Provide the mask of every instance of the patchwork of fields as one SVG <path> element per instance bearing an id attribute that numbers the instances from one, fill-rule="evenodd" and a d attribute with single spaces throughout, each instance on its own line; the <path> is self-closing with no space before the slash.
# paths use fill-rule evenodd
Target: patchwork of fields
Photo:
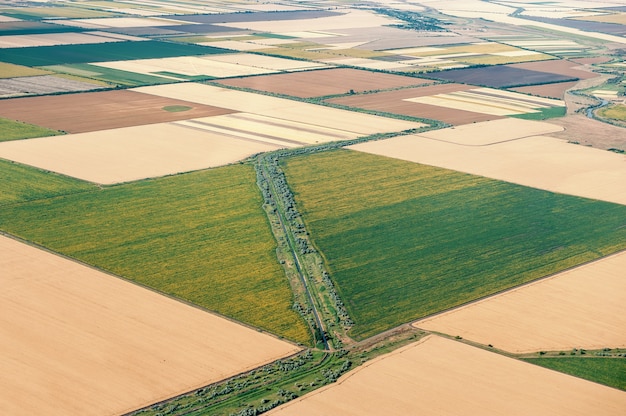
<path id="1" fill-rule="evenodd" d="M 625 7 L 617 2 L 541 2 L 457 0 L 414 2 L 277 1 L 79 0 L 32 2 L 7 0 L 0 7 L 0 211 L 0 280 L 5 280 L 0 305 L 0 412 L 15 414 L 171 415 L 342 414 L 486 413 L 491 414 L 618 414 L 626 405 L 624 393 L 531 365 L 524 360 L 624 390 L 624 279 L 626 240 L 626 173 L 623 125 Z"/>
<path id="2" fill-rule="evenodd" d="M 356 325 L 352 330 L 352 336 L 363 338 L 408 321 L 434 313 L 626 248 L 626 230 L 622 227 L 626 212 L 625 206 L 556 194 L 447 170 L 349 151 L 338 151 L 290 159 L 285 166 L 287 177 L 316 246 L 324 255 L 340 293 Z"/>

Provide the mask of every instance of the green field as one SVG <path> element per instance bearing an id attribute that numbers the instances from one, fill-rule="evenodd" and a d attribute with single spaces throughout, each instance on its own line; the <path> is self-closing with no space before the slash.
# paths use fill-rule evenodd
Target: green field
<path id="1" fill-rule="evenodd" d="M 39 137 L 52 136 L 62 134 L 61 132 L 34 125 L 8 119 L 0 118 L 0 142 L 5 141 L 22 139 Z"/>
<path id="2" fill-rule="evenodd" d="M 174 57 L 196 55 L 204 55 L 222 53 L 232 53 L 233 51 L 214 47 L 156 41 L 131 41 L 94 44 L 84 44 L 49 46 L 22 48 L 7 48 L 2 50 L 2 61 L 24 66 L 43 66 L 95 62 Z"/>
<path id="3" fill-rule="evenodd" d="M 173 83 L 178 81 L 162 77 L 143 74 L 114 69 L 96 65 L 84 64 L 68 64 L 64 65 L 51 65 L 42 68 L 63 74 L 67 74 L 84 77 L 100 81 L 125 87 L 134 87 L 146 85 L 151 85 Z"/>
<path id="4" fill-rule="evenodd" d="M 292 309 L 293 296 L 283 270 L 276 257 L 276 244 L 261 206 L 262 199 L 256 184 L 256 175 L 252 166 L 239 164 L 222 168 L 114 186 L 87 192 L 17 204 L 5 204 L 0 211 L 0 229 L 158 290 L 293 340 L 308 343 L 310 338 L 305 321 Z"/>
<path id="5" fill-rule="evenodd" d="M 598 110 L 598 114 L 602 117 L 622 121 L 626 121 L 626 105 L 622 104 L 618 104 L 616 105 L 612 105 Z"/>
<path id="6" fill-rule="evenodd" d="M 560 357 L 556 358 L 530 358 L 524 360 L 530 363 L 541 366 L 585 379 L 623 390 L 626 390 L 626 358 L 596 357 Z"/>
<path id="7" fill-rule="evenodd" d="M 1 211 L 5 209 L 4 205 L 39 199 L 44 199 L 79 192 L 91 191 L 95 189 L 94 185 L 79 180 L 56 174 L 45 172 L 37 169 L 0 159 L 0 206 L 4 206 Z"/>
<path id="8" fill-rule="evenodd" d="M 340 150 L 288 159 L 283 164 L 288 181 L 315 245 L 324 257 L 339 294 L 356 324 L 350 333 L 356 338 L 363 338 L 412 320 L 437 312 L 626 248 L 626 206 L 561 195 L 453 171 L 352 151 Z"/>
<path id="9" fill-rule="evenodd" d="M 536 112 L 530 113 L 526 113 L 511 115 L 511 117 L 530 120 L 543 120 L 551 118 L 561 117 L 565 116 L 566 112 L 566 107 L 549 107 L 545 108 L 538 108 Z"/>

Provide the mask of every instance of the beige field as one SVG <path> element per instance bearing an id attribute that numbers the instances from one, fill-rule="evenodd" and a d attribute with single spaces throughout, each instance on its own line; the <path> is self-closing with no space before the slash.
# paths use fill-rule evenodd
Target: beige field
<path id="1" fill-rule="evenodd" d="M 219 166 L 238 161 L 256 153 L 272 150 L 285 146 L 254 137 L 244 137 L 226 130 L 214 131 L 206 128 L 202 121 L 180 121 L 131 127 L 0 143 L 0 157 L 96 183 L 103 184 L 111 184 Z"/>
<path id="2" fill-rule="evenodd" d="M 137 88 L 133 90 L 149 94 L 170 98 L 183 97 L 187 101 L 205 104 L 212 103 L 221 107 L 230 109 L 293 122 L 301 123 L 308 128 L 312 126 L 326 128 L 341 131 L 353 135 L 360 136 L 383 132 L 394 132 L 421 127 L 421 123 L 412 122 L 354 112 L 268 96 L 195 83 L 183 83 Z"/>
<path id="3" fill-rule="evenodd" d="M 623 275 L 626 268 L 626 252 L 618 254 L 556 275 L 552 277 L 432 318 L 416 322 L 414 326 L 424 329 L 457 336 L 514 353 L 526 353 L 540 351 L 570 350 L 574 348 L 597 349 L 608 347 L 626 347 L 626 316 L 622 313 L 626 298 L 626 280 Z"/>
<path id="4" fill-rule="evenodd" d="M 613 416 L 622 415 L 626 404 L 626 393 L 607 387 L 510 358 L 454 341 L 434 336 L 429 337 L 372 361 L 341 377 L 338 382 L 306 395 L 269 412 L 268 415 L 295 416 L 340 415 L 344 416 L 461 415 L 553 416 L 558 415 L 583 416 L 594 415 Z"/>
<path id="5" fill-rule="evenodd" d="M 133 40 L 138 41 L 147 39 L 123 35 L 109 34 L 102 32 L 88 32 L 84 33 L 54 33 L 0 36 L 0 48 L 11 48 L 24 47 L 47 46 L 76 44 L 93 44 L 111 42 L 118 42 L 128 40 Z"/>
<path id="6" fill-rule="evenodd" d="M 158 74 L 158 72 L 169 72 L 189 76 L 209 76 L 218 78 L 265 74 L 279 72 L 277 71 L 260 67 L 254 67 L 246 65 L 239 65 L 235 63 L 222 62 L 212 59 L 208 59 L 209 56 L 202 57 L 192 56 L 152 59 L 129 60 L 92 63 L 91 65 L 144 74 L 161 76 L 176 79 L 175 75 L 170 76 L 166 75 Z"/>
<path id="7" fill-rule="evenodd" d="M 351 9 L 343 11 L 341 15 L 308 19 L 273 21 L 241 22 L 231 22 L 222 24 L 226 26 L 240 29 L 251 30 L 257 32 L 268 32 L 280 34 L 296 32 L 301 32 L 305 27 L 307 31 L 331 31 L 341 29 L 350 29 L 376 27 L 395 23 L 396 20 L 385 17 L 366 10 Z"/>
<path id="8" fill-rule="evenodd" d="M 189 24 L 189 23 L 179 20 L 151 17 L 115 17 L 113 18 L 88 18 L 77 20 L 63 20 L 64 25 L 86 28 L 120 28 L 143 27 L 150 27 L 169 26 L 185 24 Z"/>
<path id="9" fill-rule="evenodd" d="M 318 63 L 267 56 L 243 53 L 239 53 L 237 54 L 213 55 L 206 56 L 206 59 L 213 61 L 228 63 L 256 68 L 268 69 L 278 71 L 299 71 L 303 70 L 324 68 L 328 66 L 328 65 Z"/>
<path id="10" fill-rule="evenodd" d="M 220 317 L 213 315 L 85 266 L 0 235 L 0 279 L 3 288 L 0 298 L 0 408 L 5 415 L 17 416 L 118 415 L 214 382 L 296 352 L 297 347 Z"/>
<path id="11" fill-rule="evenodd" d="M 351 147 L 357 150 L 455 170 L 555 192 L 602 200 L 626 205 L 626 189 L 623 181 L 626 176 L 626 156 L 602 150 L 571 144 L 564 140 L 541 136 L 527 137 L 489 145 L 477 146 L 460 145 L 470 133 L 466 130 L 460 132 L 455 136 L 451 131 L 455 129 L 450 129 L 445 141 L 415 135 L 359 144 Z M 475 133 L 478 138 L 491 135 L 489 125 L 485 124 L 482 129 L 476 128 Z"/>
<path id="12" fill-rule="evenodd" d="M 336 57 L 338 58 L 324 59 L 324 62 L 339 65 L 345 65 L 362 68 L 380 70 L 402 71 L 415 70 L 420 69 L 415 67 L 412 65 L 399 62 L 392 62 L 372 59 L 364 58 L 346 58 Z"/>
<path id="13" fill-rule="evenodd" d="M 462 91 L 458 91 L 427 96 L 405 99 L 407 101 L 478 113 L 500 116 L 531 113 L 536 112 L 542 108 L 547 108 L 553 106 L 565 106 L 564 102 L 560 100 L 534 97 L 523 94 L 507 91 L 503 91 L 490 88 L 477 88 L 472 90 Z"/>

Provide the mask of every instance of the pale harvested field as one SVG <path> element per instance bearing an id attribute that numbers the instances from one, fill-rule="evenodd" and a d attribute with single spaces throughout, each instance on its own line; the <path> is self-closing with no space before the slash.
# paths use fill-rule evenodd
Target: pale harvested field
<path id="1" fill-rule="evenodd" d="M 296 352 L 296 347 L 269 336 L 82 265 L 0 235 L 0 279 L 3 289 L 0 295 L 0 353 L 3 358 L 0 364 L 0 406 L 3 414 L 15 416 L 118 415 L 214 382 Z"/>
<path id="2" fill-rule="evenodd" d="M 234 63 L 222 62 L 207 57 L 187 56 L 181 57 L 115 61 L 92 63 L 92 65 L 143 74 L 152 75 L 161 75 L 157 72 L 169 72 L 189 76 L 208 76 L 217 78 L 266 74 L 276 72 L 275 70 L 238 64 Z"/>
<path id="3" fill-rule="evenodd" d="M 54 75 L 42 75 L 40 76 L 31 76 L 0 79 L 0 97 L 9 97 L 29 95 L 57 93 L 60 92 L 75 92 L 93 90 L 101 88 L 101 86 L 91 83 L 83 82 Z"/>
<path id="4" fill-rule="evenodd" d="M 564 140 L 541 136 L 534 136 L 485 146 L 467 146 L 449 142 L 451 140 L 461 143 L 469 132 L 463 130 L 456 139 L 452 135 L 445 138 L 449 141 L 433 140 L 420 135 L 398 137 L 381 141 L 364 143 L 352 146 L 353 149 L 367 152 L 483 176 L 550 191 L 618 203 L 626 205 L 626 186 L 624 180 L 626 176 L 626 156 L 614 153 L 568 143 Z M 486 127 L 475 133 L 480 133 L 479 137 L 490 133 Z"/>
<path id="5" fill-rule="evenodd" d="M 459 125 L 503 118 L 499 116 L 426 104 L 407 100 L 422 97 L 440 94 L 454 93 L 473 89 L 473 86 L 449 83 L 436 85 L 363 95 L 339 97 L 328 100 L 330 102 L 354 107 L 432 119 L 438 120 L 455 125 Z"/>
<path id="6" fill-rule="evenodd" d="M 626 298 L 626 280 L 623 275 L 626 268 L 626 252 L 618 254 L 556 275 L 552 277 L 458 309 L 414 323 L 415 327 L 461 337 L 476 342 L 514 353 L 526 353 L 540 351 L 570 350 L 574 348 L 597 349 L 608 347 L 626 347 L 626 315 L 622 313 Z"/>
<path id="7" fill-rule="evenodd" d="M 211 129 L 205 122 L 192 120 L 172 123 L 155 124 L 77 134 L 0 143 L 0 157 L 54 172 L 101 184 L 111 184 L 220 166 L 236 162 L 257 153 L 285 147 L 285 143 L 274 143 L 256 135 L 243 136 L 236 131 Z"/>
<path id="8" fill-rule="evenodd" d="M 397 22 L 393 19 L 387 18 L 369 11 L 352 9 L 346 10 L 344 14 L 326 17 L 321 17 L 310 19 L 300 19 L 294 20 L 272 21 L 240 22 L 230 22 L 222 24 L 224 26 L 255 31 L 256 32 L 268 32 L 280 34 L 291 32 L 301 32 L 305 27 L 307 31 L 331 31 L 341 29 L 349 29 L 379 27 Z"/>
<path id="9" fill-rule="evenodd" d="M 359 136 L 383 132 L 392 132 L 421 127 L 422 124 L 343 110 L 268 96 L 195 83 L 183 83 L 137 88 L 132 90 L 147 94 L 151 94 L 174 99 L 182 99 L 207 105 L 215 105 L 235 111 L 251 113 L 273 118 L 302 123 L 307 126 L 318 126 L 350 133 Z"/>
<path id="10" fill-rule="evenodd" d="M 337 58 L 327 59 L 323 61 L 330 64 L 345 65 L 369 69 L 397 71 L 402 71 L 419 70 L 413 65 L 407 64 L 400 62 L 391 62 L 373 59 L 349 57 L 350 58 L 343 58 L 338 56 Z"/>
<path id="11" fill-rule="evenodd" d="M 397 75 L 343 68 L 325 70 L 311 71 L 250 77 L 220 81 L 221 84 L 254 89 L 304 98 L 316 97 L 337 94 L 345 94 L 352 90 L 356 92 L 361 92 L 382 89 L 428 84 L 435 81 Z"/>
<path id="12" fill-rule="evenodd" d="M 420 134 L 420 137 L 451 143 L 468 146 L 482 146 L 505 142 L 522 138 L 552 133 L 562 131 L 562 127 L 544 122 L 512 118 L 507 118 L 487 122 L 475 123 L 427 132 Z"/>
<path id="13" fill-rule="evenodd" d="M 127 90 L 62 95 L 19 98 L 0 101 L 0 116 L 71 133 L 78 133 L 187 119 L 232 113 L 227 109 L 204 105 L 182 100 L 174 100 Z M 183 106 L 190 107 L 188 111 L 170 112 L 163 109 L 170 106 Z"/>
<path id="14" fill-rule="evenodd" d="M 435 415 L 517 415 L 552 416 L 557 415 L 584 416 L 598 414 L 605 416 L 622 415 L 626 404 L 626 394 L 618 390 L 553 371 L 454 341 L 434 336 L 429 337 L 372 361 L 341 377 L 338 382 L 304 396 L 269 412 L 268 415 L 280 415 L 315 416 L 319 415 L 366 416 Z"/>
<path id="15" fill-rule="evenodd" d="M 255 68 L 269 69 L 275 71 L 298 71 L 323 68 L 328 66 L 325 64 L 268 56 L 243 53 L 236 54 L 214 55 L 208 55 L 205 59 L 213 61 L 227 63 Z"/>
<path id="16" fill-rule="evenodd" d="M 111 42 L 118 42 L 126 40 L 136 40 L 138 41 L 146 39 L 136 37 L 113 35 L 109 35 L 103 32 L 84 33 L 54 33 L 38 34 L 18 35 L 0 36 L 0 49 L 5 48 L 12 48 L 61 45 L 80 44 L 91 44 Z"/>
<path id="17" fill-rule="evenodd" d="M 89 18 L 77 20 L 64 20 L 62 24 L 66 25 L 87 28 L 124 28 L 147 27 L 172 26 L 176 25 L 187 24 L 187 22 L 172 19 L 151 17 L 115 17 L 113 18 Z"/>
<path id="18" fill-rule="evenodd" d="M 566 60 L 548 60 L 550 61 L 530 62 L 506 65 L 508 66 L 518 68 L 552 73 L 584 79 L 595 78 L 599 75 L 577 63 Z"/>

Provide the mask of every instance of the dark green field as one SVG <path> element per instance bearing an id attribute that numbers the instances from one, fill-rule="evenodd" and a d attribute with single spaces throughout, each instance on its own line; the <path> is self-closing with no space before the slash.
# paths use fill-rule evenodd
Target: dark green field
<path id="1" fill-rule="evenodd" d="M 85 77 L 125 87 L 134 87 L 148 85 L 164 84 L 177 82 L 176 80 L 155 76 L 114 69 L 96 65 L 84 64 L 67 64 L 63 65 L 51 65 L 42 68 L 44 69 L 66 74 Z"/>
<path id="2" fill-rule="evenodd" d="M 79 192 L 92 191 L 97 188 L 93 185 L 79 180 L 56 174 L 46 172 L 36 169 L 4 160 L 0 158 L 0 206 L 2 206 L 0 212 L 4 212 L 5 207 L 2 205 L 47 198 Z"/>
<path id="3" fill-rule="evenodd" d="M 214 47 L 174 43 L 149 40 L 151 41 L 132 41 L 90 44 L 47 46 L 24 48 L 7 48 L 2 50 L 2 61 L 27 66 L 41 66 L 79 63 L 158 58 L 225 53 L 232 53 L 233 51 Z"/>
<path id="4" fill-rule="evenodd" d="M 0 211 L 0 229 L 158 290 L 293 340 L 308 343 L 310 339 L 306 323 L 292 308 L 293 296 L 283 270 L 276 257 L 276 244 L 261 206 L 262 202 L 253 167 L 248 165 L 235 165 L 222 168 L 127 184 L 24 203 L 5 204 Z M 23 187 L 28 181 L 22 177 Z"/>
<path id="5" fill-rule="evenodd" d="M 6 141 L 40 137 L 52 136 L 61 134 L 61 132 L 30 124 L 12 120 L 0 118 L 0 141 Z"/>
<path id="6" fill-rule="evenodd" d="M 288 181 L 315 245 L 324 256 L 339 293 L 356 325 L 351 332 L 354 337 L 363 338 L 412 320 L 440 311 L 626 248 L 626 206 L 562 195 L 433 167 L 346 150 L 289 158 L 284 166 Z"/>
<path id="7" fill-rule="evenodd" d="M 557 358 L 533 358 L 525 359 L 525 361 L 561 372 L 623 390 L 626 390 L 626 358 L 594 357 L 559 357 Z"/>

